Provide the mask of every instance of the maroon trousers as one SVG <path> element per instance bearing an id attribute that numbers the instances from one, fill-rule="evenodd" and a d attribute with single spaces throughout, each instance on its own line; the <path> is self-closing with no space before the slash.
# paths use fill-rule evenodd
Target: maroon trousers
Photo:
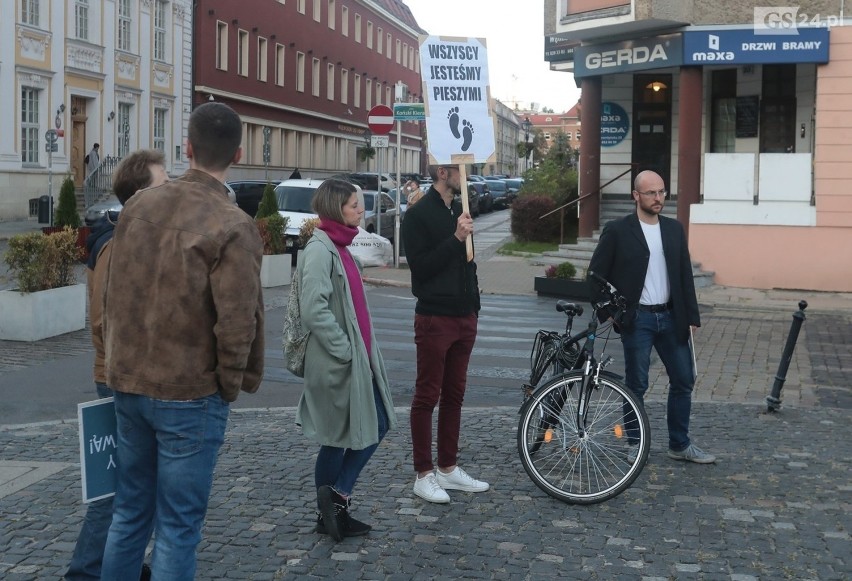
<path id="1" fill-rule="evenodd" d="M 431 471 L 434 467 L 432 453 L 432 420 L 434 407 L 439 404 L 437 431 L 437 465 L 442 468 L 453 466 L 457 463 L 461 411 L 466 385 L 467 370 L 477 331 L 477 317 L 473 314 L 461 317 L 421 315 L 417 314 L 415 318 L 415 341 L 417 352 L 417 376 L 410 416 L 413 450 L 413 464 L 417 472 Z"/>

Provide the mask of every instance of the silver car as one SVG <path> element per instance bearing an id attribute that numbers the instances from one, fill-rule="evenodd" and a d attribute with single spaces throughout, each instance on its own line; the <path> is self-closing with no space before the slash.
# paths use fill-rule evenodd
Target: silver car
<path id="1" fill-rule="evenodd" d="M 387 193 L 382 193 L 380 209 L 381 209 L 381 230 L 380 235 L 393 242 L 395 230 L 395 217 L 397 213 L 397 208 L 394 199 Z M 377 233 L 376 224 L 377 219 L 375 210 L 378 191 L 377 191 L 363 190 L 365 214 L 364 215 L 365 229 L 371 233 Z"/>

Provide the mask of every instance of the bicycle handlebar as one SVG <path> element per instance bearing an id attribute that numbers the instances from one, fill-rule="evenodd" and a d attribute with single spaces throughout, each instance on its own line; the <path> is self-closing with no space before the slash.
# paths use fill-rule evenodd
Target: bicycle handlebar
<path id="1" fill-rule="evenodd" d="M 620 310 L 626 309 L 627 301 L 611 283 L 594 271 L 588 271 L 588 276 L 597 283 L 601 291 L 608 295 L 609 302 L 615 306 Z"/>

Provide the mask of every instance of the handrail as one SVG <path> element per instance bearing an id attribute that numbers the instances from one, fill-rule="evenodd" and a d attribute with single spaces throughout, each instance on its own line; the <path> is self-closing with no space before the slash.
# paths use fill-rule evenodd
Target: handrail
<path id="1" fill-rule="evenodd" d="M 633 170 L 638 164 L 632 162 L 628 164 L 630 167 L 619 175 L 611 179 L 593 192 L 588 193 L 558 207 L 539 217 L 540 220 L 560 210 L 562 210 L 587 198 L 601 193 L 604 188 L 622 177 Z M 601 163 L 600 166 L 611 165 L 626 165 L 622 163 Z"/>

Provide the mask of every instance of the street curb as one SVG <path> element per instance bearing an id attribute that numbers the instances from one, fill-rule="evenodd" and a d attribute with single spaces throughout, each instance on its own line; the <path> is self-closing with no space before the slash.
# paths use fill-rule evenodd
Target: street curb
<path id="1" fill-rule="evenodd" d="M 410 288 L 411 286 L 410 282 L 406 282 L 398 281 L 376 278 L 369 277 L 365 277 L 361 279 L 365 284 L 369 284 L 375 286 L 380 286 L 402 288 Z"/>

